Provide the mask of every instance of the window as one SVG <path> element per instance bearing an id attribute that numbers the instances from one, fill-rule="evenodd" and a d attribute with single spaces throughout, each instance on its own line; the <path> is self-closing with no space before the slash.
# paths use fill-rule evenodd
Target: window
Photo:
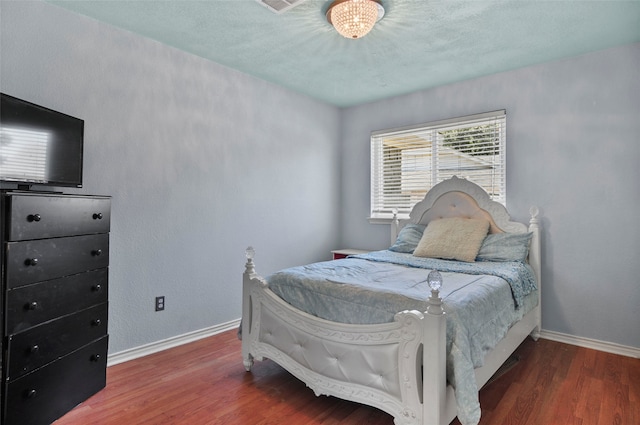
<path id="1" fill-rule="evenodd" d="M 505 146 L 506 132 L 506 114 L 504 110 L 397 129 L 377 131 L 371 134 L 371 219 L 384 219 L 391 218 L 395 210 L 400 217 L 408 215 L 414 205 L 421 200 L 432 186 L 455 175 L 470 180 L 484 188 L 493 200 L 505 204 L 506 158 Z"/>

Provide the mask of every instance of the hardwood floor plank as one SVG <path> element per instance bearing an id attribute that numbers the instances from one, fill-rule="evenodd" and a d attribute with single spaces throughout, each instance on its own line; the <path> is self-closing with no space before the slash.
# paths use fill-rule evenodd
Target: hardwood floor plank
<path id="1" fill-rule="evenodd" d="M 591 377 L 585 376 L 584 379 L 584 390 L 579 395 L 580 399 L 576 407 L 575 414 L 582 419 L 583 425 L 597 425 L 600 412 L 600 406 L 602 398 L 602 394 L 605 388 L 603 381 Z"/>
<path id="2" fill-rule="evenodd" d="M 393 417 L 377 409 L 327 396 L 316 397 L 311 389 L 272 361 L 256 362 L 250 374 L 244 371 L 236 332 L 228 332 L 107 368 L 107 387 L 56 422 L 55 425 L 347 425 L 393 425 Z M 520 359 L 512 368 L 483 388 L 479 394 L 482 410 L 480 425 L 634 425 L 640 423 L 640 360 L 596 351 L 546 340 L 526 340 L 515 353 Z M 451 424 L 461 425 L 457 419 Z"/>

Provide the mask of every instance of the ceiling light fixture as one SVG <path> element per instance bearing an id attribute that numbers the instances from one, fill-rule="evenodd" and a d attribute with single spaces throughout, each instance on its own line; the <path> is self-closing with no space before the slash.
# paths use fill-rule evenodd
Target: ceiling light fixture
<path id="1" fill-rule="evenodd" d="M 375 23 L 384 17 L 385 10 L 379 0 L 335 0 L 328 9 L 326 15 L 327 19 L 341 35 L 346 38 L 355 39 L 360 38 L 367 34 L 373 27 Z"/>

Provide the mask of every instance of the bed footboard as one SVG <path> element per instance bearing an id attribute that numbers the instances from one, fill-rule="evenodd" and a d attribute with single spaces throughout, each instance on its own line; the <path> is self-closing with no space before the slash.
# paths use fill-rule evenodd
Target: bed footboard
<path id="1" fill-rule="evenodd" d="M 456 405 L 450 399 L 453 392 L 446 387 L 446 326 L 442 309 L 438 306 L 433 314 L 414 311 L 406 311 L 396 314 L 394 322 L 375 325 L 348 325 L 322 320 L 294 308 L 269 291 L 265 280 L 256 274 L 253 262 L 253 252 L 249 248 L 243 282 L 242 354 L 246 370 L 250 371 L 254 360 L 271 359 L 302 381 L 318 395 L 330 395 L 376 407 L 393 415 L 396 425 L 449 423 L 455 416 L 455 407 L 446 415 L 446 404 Z M 423 373 L 431 378 L 425 383 L 422 379 Z M 439 343 L 422 344 L 427 340 Z"/>

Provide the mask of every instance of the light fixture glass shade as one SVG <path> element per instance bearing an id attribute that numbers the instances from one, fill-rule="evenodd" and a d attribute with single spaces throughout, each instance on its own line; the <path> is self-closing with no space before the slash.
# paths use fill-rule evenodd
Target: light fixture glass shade
<path id="1" fill-rule="evenodd" d="M 384 10 L 378 0 L 336 0 L 331 5 L 327 11 L 327 19 L 342 36 L 353 39 L 360 38 L 365 35 L 372 29 L 374 25 L 384 14 Z"/>

